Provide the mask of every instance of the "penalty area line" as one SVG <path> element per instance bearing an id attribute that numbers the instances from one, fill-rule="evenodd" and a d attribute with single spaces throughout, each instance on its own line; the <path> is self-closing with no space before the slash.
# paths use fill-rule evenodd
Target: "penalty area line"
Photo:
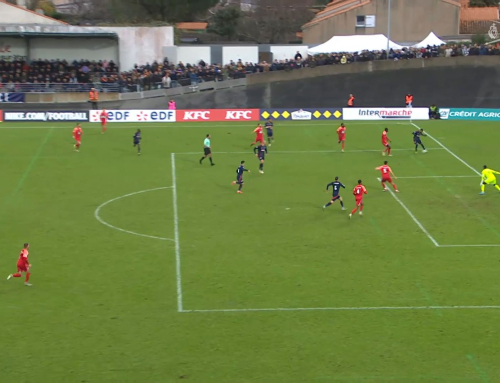
<path id="1" fill-rule="evenodd" d="M 174 226 L 175 257 L 176 269 L 176 278 L 177 300 L 177 304 L 178 312 L 183 312 L 183 297 L 182 286 L 181 263 L 180 245 L 179 234 L 179 227 L 178 210 L 177 193 L 176 172 L 175 153 L 171 153 L 171 160 L 172 182 L 173 186 L 172 187 L 173 212 Z"/>
<path id="2" fill-rule="evenodd" d="M 486 310 L 491 309 L 495 310 L 500 309 L 500 305 L 495 305 L 481 306 L 476 306 L 384 306 L 362 307 L 321 307 L 299 308 L 259 308 L 237 309 L 220 309 L 182 310 L 181 313 L 209 313 L 254 312 L 279 312 L 302 311 L 380 311 L 403 310 Z"/>
<path id="3" fill-rule="evenodd" d="M 320 150 L 314 151 L 316 150 L 306 151 L 271 151 L 272 154 L 310 154 L 319 153 L 317 154 L 324 153 L 340 153 L 344 154 L 353 153 L 374 152 L 378 152 L 382 153 L 382 149 L 368 149 L 366 150 L 346 150 L 344 153 L 340 150 Z M 248 154 L 252 152 L 246 151 L 236 151 L 232 152 L 228 151 L 229 152 L 211 152 L 214 154 Z M 175 155 L 199 155 L 201 152 L 176 152 Z M 412 151 L 415 149 L 392 149 L 392 151 Z M 427 150 L 445 150 L 442 148 L 430 148 Z"/>
<path id="4" fill-rule="evenodd" d="M 168 241 L 174 241 L 173 239 L 169 238 L 155 236 L 143 234 L 123 229 L 119 227 L 112 225 L 105 221 L 100 217 L 100 212 L 103 207 L 116 201 L 131 196 L 159 190 L 171 189 L 174 188 L 170 186 L 168 187 L 162 187 L 144 190 L 131 193 L 114 198 L 107 201 L 98 206 L 94 212 L 94 217 L 102 224 L 112 229 L 125 233 L 143 237 L 153 239 Z"/>
<path id="5" fill-rule="evenodd" d="M 410 217 L 417 225 L 421 230 L 436 247 L 440 247 L 438 243 L 427 230 L 414 215 L 411 211 L 396 195 L 390 188 L 386 188 L 392 196 L 401 206 L 407 213 Z M 381 182 L 381 178 L 377 178 L 378 181 Z"/>
<path id="6" fill-rule="evenodd" d="M 445 150 L 451 155 L 459 161 L 478 175 L 481 176 L 481 173 L 478 171 L 464 160 L 457 155 L 449 149 L 438 140 L 435 138 L 430 134 L 426 132 L 427 136 L 437 143 L 441 148 Z M 418 129 L 421 129 L 418 125 L 412 122 L 411 121 L 411 125 L 412 125 Z"/>

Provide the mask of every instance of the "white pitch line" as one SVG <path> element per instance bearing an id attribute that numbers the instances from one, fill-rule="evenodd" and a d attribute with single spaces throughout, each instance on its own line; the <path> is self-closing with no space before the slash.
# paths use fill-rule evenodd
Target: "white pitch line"
<path id="1" fill-rule="evenodd" d="M 439 247 L 447 247 L 451 248 L 460 247 L 500 247 L 500 244 L 468 244 L 464 245 L 439 245 Z"/>
<path id="2" fill-rule="evenodd" d="M 426 131 L 426 135 L 434 141 L 445 150 L 459 161 L 462 163 L 478 175 L 481 176 L 481 173 L 474 168 L 461 158 L 445 146 L 438 140 L 428 133 Z M 419 126 L 412 122 L 411 125 L 412 125 L 418 129 L 422 129 Z"/>
<path id="3" fill-rule="evenodd" d="M 178 312 L 183 312 L 182 282 L 181 267 L 180 245 L 179 238 L 179 227 L 178 212 L 177 193 L 176 174 L 175 153 L 171 153 L 172 178 L 173 190 L 172 196 L 173 200 L 174 224 L 175 253 L 176 265 L 176 272 L 177 294 L 177 298 Z"/>
<path id="4" fill-rule="evenodd" d="M 425 179 L 430 178 L 428 179 L 439 178 L 477 178 L 477 176 L 467 175 L 458 175 L 456 176 L 409 176 L 397 177 L 397 179 Z"/>
<path id="5" fill-rule="evenodd" d="M 350 153 L 371 152 L 378 152 L 382 153 L 382 150 L 378 149 L 370 149 L 368 150 L 346 150 L 344 153 L 340 150 L 323 150 L 313 151 L 315 150 L 309 151 L 272 151 L 269 153 L 276 154 L 302 154 L 325 153 L 339 153 L 346 154 Z M 249 151 L 236 151 L 232 152 L 211 152 L 214 154 L 247 154 L 252 153 Z M 181 155 L 199 155 L 201 152 L 177 152 L 174 154 Z M 415 149 L 392 149 L 392 151 L 412 151 Z M 442 148 L 430 148 L 427 150 L 445 150 Z"/>
<path id="6" fill-rule="evenodd" d="M 149 192 L 153 191 L 169 189 L 173 187 L 160 187 L 158 188 L 148 189 L 123 195 L 107 201 L 97 207 L 94 213 L 95 218 L 102 224 L 111 228 L 115 230 L 134 235 L 148 238 L 169 241 L 174 241 L 173 239 L 169 238 L 155 236 L 143 234 L 123 229 L 110 224 L 105 221 L 101 218 L 99 214 L 101 209 L 107 205 L 118 200 L 131 196 L 135 195 Z"/>
<path id="7" fill-rule="evenodd" d="M 437 242 L 427 230 L 413 214 L 409 209 L 396 195 L 390 188 L 386 188 L 393 197 L 403 208 L 412 219 L 422 231 L 431 241 L 436 247 L 439 247 L 439 244 Z M 379 182 L 381 182 L 381 178 L 377 178 Z"/>
<path id="8" fill-rule="evenodd" d="M 206 128 L 206 122 L 204 121 L 188 125 L 184 122 L 170 123 L 163 124 L 159 123 L 152 123 L 155 125 L 148 125 L 151 123 L 142 123 L 138 122 L 134 123 L 111 123 L 107 125 L 107 129 L 133 129 L 138 125 L 142 127 L 146 125 L 150 128 L 160 128 L 165 129 L 166 127 L 177 128 L 194 128 L 201 127 Z M 330 126 L 334 124 L 342 122 L 342 120 L 331 120 L 327 121 L 323 120 L 295 121 L 285 120 L 273 120 L 278 124 L 287 124 L 287 127 L 297 127 L 304 128 L 305 123 L 317 126 Z M 42 124 L 38 126 L 16 126 L 17 122 L 5 122 L 0 126 L 0 130 L 5 129 L 68 129 L 67 126 L 42 126 L 46 123 L 42 121 L 34 121 L 33 123 Z M 234 127 L 254 127 L 260 121 L 255 121 L 255 124 L 242 123 L 240 124 L 226 124 L 226 122 L 209 122 L 207 123 L 218 124 L 217 128 Z M 375 123 L 356 121 L 349 121 L 348 124 L 351 125 L 361 126 L 380 125 L 380 123 Z M 82 124 L 91 124 L 84 127 L 87 129 L 101 129 L 101 126 L 93 122 L 83 121 Z M 11 123 L 13 124 L 10 127 L 5 125 Z M 126 124 L 125 126 L 118 124 Z M 119 126 L 112 126 L 116 124 Z"/>
<path id="9" fill-rule="evenodd" d="M 363 307 L 333 307 L 299 308 L 265 308 L 255 309 L 251 308 L 247 309 L 217 309 L 195 310 L 183 310 L 182 313 L 211 313 L 224 312 L 228 313 L 235 312 L 272 312 L 307 311 L 379 311 L 386 310 L 384 311 L 393 310 L 449 310 L 484 309 L 500 309 L 500 305 L 489 305 L 487 306 L 385 306 Z"/>

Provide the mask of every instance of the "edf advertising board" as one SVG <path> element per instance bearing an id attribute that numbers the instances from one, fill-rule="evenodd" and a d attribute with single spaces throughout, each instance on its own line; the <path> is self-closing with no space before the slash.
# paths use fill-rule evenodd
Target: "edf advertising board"
<path id="1" fill-rule="evenodd" d="M 176 122 L 176 110 L 105 110 L 108 114 L 108 123 L 127 122 Z M 100 122 L 100 115 L 102 111 L 98 110 L 91 110 L 89 118 L 89 122 Z"/>

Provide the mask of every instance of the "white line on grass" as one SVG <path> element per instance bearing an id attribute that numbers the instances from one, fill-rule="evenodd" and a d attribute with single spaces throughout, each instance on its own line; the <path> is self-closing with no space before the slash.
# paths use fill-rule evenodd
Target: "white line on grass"
<path id="1" fill-rule="evenodd" d="M 482 174 L 474 168 L 461 158 L 458 156 L 445 146 L 438 140 L 428 133 L 426 131 L 426 135 L 434 141 L 445 150 L 459 161 L 469 168 L 470 169 L 475 173 L 480 176 Z M 414 123 L 412 121 L 411 125 L 412 125 L 418 129 L 420 129 L 420 127 Z"/>
<path id="2" fill-rule="evenodd" d="M 161 188 L 156 188 L 139 191 L 120 196 L 113 199 L 107 201 L 97 207 L 94 213 L 95 218 L 104 225 L 116 230 L 126 233 L 148 238 L 169 241 L 174 241 L 173 239 L 169 238 L 155 236 L 138 233 L 120 228 L 110 224 L 103 220 L 100 216 L 100 210 L 107 205 L 118 200 L 131 196 L 135 195 L 149 192 L 153 191 L 169 189 L 173 187 L 159 187 Z"/>
<path id="3" fill-rule="evenodd" d="M 382 153 L 382 149 L 370 149 L 366 150 L 346 150 L 344 153 L 340 150 L 329 150 L 295 151 L 272 151 L 269 153 L 276 154 L 302 154 L 325 153 L 341 153 L 346 154 L 350 153 L 371 152 L 378 152 Z M 249 154 L 249 151 L 235 151 L 233 152 L 211 152 L 214 154 Z M 199 155 L 201 152 L 178 152 L 174 154 L 181 155 Z M 413 149 L 392 149 L 392 151 L 413 151 Z M 430 148 L 427 150 L 443 150 L 445 149 L 439 148 Z"/>
<path id="4" fill-rule="evenodd" d="M 232 127 L 253 127 L 260 122 L 256 120 L 254 124 L 243 123 L 239 124 L 228 124 L 224 122 L 201 122 L 189 125 L 181 122 L 161 124 L 155 122 L 153 126 L 148 123 L 111 123 L 107 125 L 107 129 L 132 129 L 139 125 L 142 127 L 146 125 L 150 128 L 160 128 L 165 129 L 166 127 L 175 128 L 186 128 L 207 127 L 206 123 L 213 124 L 217 124 L 219 128 Z M 302 122 L 298 121 L 274 120 L 279 124 L 287 124 L 288 127 L 295 127 L 293 126 L 304 128 L 304 125 L 325 126 L 330 126 L 335 123 L 339 123 L 343 120 L 336 120 L 326 121 L 322 120 L 318 121 L 307 121 Z M 47 129 L 51 128 L 56 129 L 68 129 L 67 126 L 45 126 L 43 122 L 38 122 L 40 125 L 32 126 L 18 126 L 14 121 L 11 126 L 5 126 L 10 122 L 4 122 L 3 125 L 0 125 L 0 129 Z M 99 123 L 81 122 L 89 125 L 85 125 L 85 129 L 102 129 Z M 356 121 L 349 121 L 349 125 L 380 125 L 380 123 L 376 123 Z"/>
<path id="5" fill-rule="evenodd" d="M 439 247 L 439 244 L 437 242 L 426 229 L 420 222 L 413 214 L 410 210 L 396 195 L 390 188 L 386 188 L 393 197 L 403 208 L 417 225 L 422 231 L 436 247 Z M 379 182 L 381 182 L 381 178 L 377 178 Z"/>
<path id="6" fill-rule="evenodd" d="M 397 179 L 426 179 L 445 178 L 477 178 L 477 176 L 467 175 L 459 175 L 455 176 L 405 176 L 399 177 L 398 175 Z"/>
<path id="7" fill-rule="evenodd" d="M 458 247 L 500 247 L 500 244 L 466 244 L 464 245 L 439 245 L 439 247 L 443 248 L 447 247 L 451 248 Z"/>
<path id="8" fill-rule="evenodd" d="M 179 227 L 178 212 L 177 193 L 176 174 L 175 153 L 171 153 L 172 178 L 173 190 L 172 196 L 173 200 L 174 224 L 175 253 L 176 265 L 177 296 L 178 313 L 183 311 L 182 285 L 181 266 L 180 246 L 179 239 Z"/>
<path id="9" fill-rule="evenodd" d="M 283 311 L 281 312 L 298 311 L 367 311 L 410 310 L 450 310 L 493 309 L 500 309 L 500 305 L 490 305 L 488 306 L 392 306 L 358 307 L 335 307 L 289 308 L 264 308 L 256 309 L 252 308 L 246 309 L 217 309 L 195 310 L 183 310 L 182 313 L 198 313 L 237 312 L 276 312 Z"/>

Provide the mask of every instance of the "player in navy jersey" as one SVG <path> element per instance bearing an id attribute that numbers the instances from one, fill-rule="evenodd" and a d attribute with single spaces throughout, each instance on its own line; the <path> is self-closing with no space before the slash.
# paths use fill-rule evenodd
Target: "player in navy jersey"
<path id="1" fill-rule="evenodd" d="M 270 147 L 274 139 L 274 135 L 273 128 L 274 130 L 274 125 L 271 119 L 269 119 L 265 124 L 267 139 Z"/>
<path id="2" fill-rule="evenodd" d="M 340 195 L 340 188 L 345 188 L 345 187 L 339 180 L 338 182 L 339 177 L 335 177 L 335 181 L 330 183 L 326 186 L 326 193 L 330 187 L 331 186 L 333 190 L 332 198 L 330 202 L 323 206 L 323 208 L 325 208 L 331 205 L 337 200 L 339 200 L 343 211 L 344 210 L 345 210 L 342 197 Z"/>
<path id="3" fill-rule="evenodd" d="M 259 172 L 262 174 L 264 174 L 263 168 L 264 166 L 265 158 L 265 154 L 267 154 L 268 153 L 267 148 L 265 140 L 264 143 L 256 147 L 254 147 L 254 152 L 256 156 L 259 159 L 260 163 L 259 168 Z"/>
<path id="4" fill-rule="evenodd" d="M 140 144 L 142 139 L 141 134 L 141 130 L 139 129 L 136 130 L 138 131 L 134 134 L 133 139 L 133 145 L 135 148 L 136 146 L 138 151 L 137 154 L 140 155 L 141 153 L 141 148 Z"/>
<path id="5" fill-rule="evenodd" d="M 239 167 L 238 167 L 236 171 L 237 175 L 236 181 L 234 181 L 233 180 L 232 185 L 238 184 L 239 186 L 239 188 L 237 192 L 238 193 L 240 194 L 243 193 L 241 190 L 243 186 L 244 182 L 243 177 L 243 173 L 246 172 L 250 172 L 250 170 L 246 169 L 244 165 L 245 163 L 245 161 L 241 161 L 241 163 Z"/>
<path id="6" fill-rule="evenodd" d="M 423 129 L 422 129 L 412 132 L 413 136 L 413 141 L 415 145 L 415 153 L 417 153 L 419 144 L 422 148 L 424 153 L 428 152 L 427 151 L 425 148 L 425 147 L 421 141 L 421 137 L 424 136 L 426 136 Z"/>

